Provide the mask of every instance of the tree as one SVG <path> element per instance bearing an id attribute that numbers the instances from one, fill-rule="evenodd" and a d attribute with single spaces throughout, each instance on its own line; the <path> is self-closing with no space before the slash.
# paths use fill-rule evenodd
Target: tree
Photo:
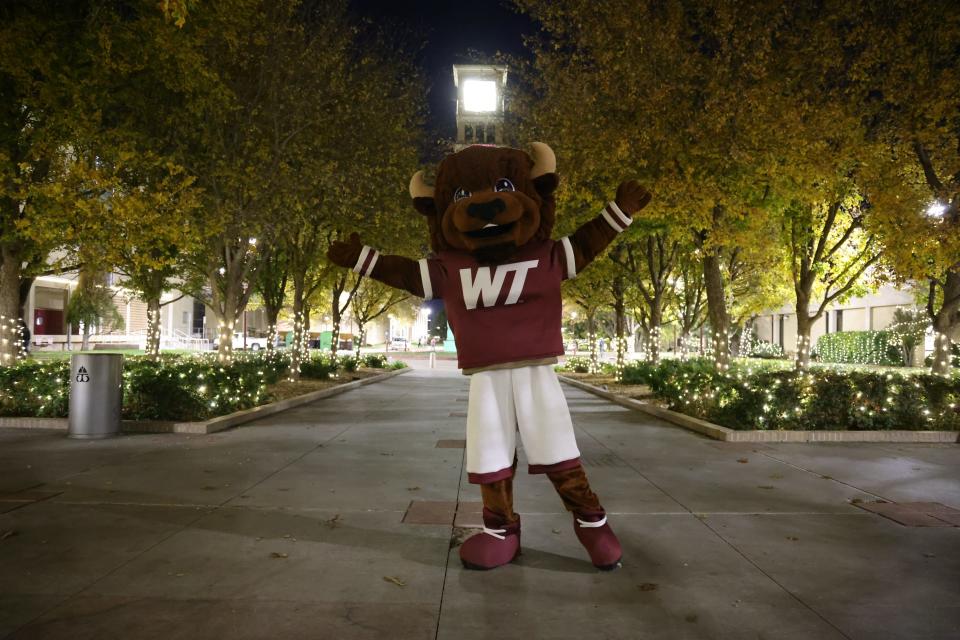
<path id="1" fill-rule="evenodd" d="M 918 4 L 901 0 L 884 0 L 837 8 L 837 23 L 846 26 L 844 45 L 855 54 L 847 76 L 850 83 L 849 100 L 860 107 L 871 136 L 889 148 L 889 157 L 895 167 L 865 195 L 872 202 L 876 226 L 885 239 L 885 261 L 900 284 L 915 282 L 927 291 L 925 308 L 935 333 L 932 372 L 949 376 L 951 364 L 950 343 L 960 338 L 960 117 L 956 108 L 960 101 L 960 17 L 949 2 L 938 0 Z"/>
<path id="2" fill-rule="evenodd" d="M 650 183 L 655 198 L 648 209 L 693 239 L 701 261 L 715 347 L 714 358 L 722 371 L 730 357 L 726 343 L 729 324 L 727 284 L 724 280 L 722 255 L 734 248 L 764 242 L 756 230 L 767 214 L 763 201 L 770 165 L 768 157 L 772 129 L 768 97 L 762 89 L 768 62 L 776 48 L 772 36 L 782 19 L 781 10 L 772 3 L 683 2 L 675 3 L 570 0 L 546 4 L 528 0 L 516 0 L 515 4 L 544 25 L 546 36 L 533 42 L 534 63 L 527 76 L 532 96 L 520 102 L 529 131 L 545 134 L 561 157 L 569 156 L 576 171 L 571 180 L 585 186 L 612 188 L 616 174 L 630 173 Z"/>
<path id="3" fill-rule="evenodd" d="M 79 275 L 78 285 L 71 298 L 66 311 L 66 319 L 72 325 L 82 327 L 82 337 L 81 350 L 88 350 L 90 346 L 90 336 L 94 329 L 108 332 L 123 326 L 123 321 L 114 303 L 114 293 L 106 284 L 105 274 L 88 268 L 82 268 Z"/>
<path id="4" fill-rule="evenodd" d="M 677 272 L 678 276 L 671 305 L 679 330 L 679 337 L 681 354 L 686 355 L 688 347 L 690 336 L 693 331 L 701 328 L 706 320 L 705 311 L 705 290 L 702 267 L 694 254 L 689 249 L 682 251 L 678 263 Z"/>
<path id="5" fill-rule="evenodd" d="M 365 342 L 365 326 L 370 322 L 386 313 L 397 305 L 407 300 L 409 296 L 403 291 L 383 284 L 378 281 L 367 278 L 352 298 L 351 305 L 352 315 L 358 329 L 358 335 L 355 345 L 356 358 L 360 358 L 360 348 Z"/>
<path id="6" fill-rule="evenodd" d="M 789 208 L 785 213 L 785 240 L 790 251 L 791 271 L 796 298 L 797 336 L 796 368 L 801 371 L 808 366 L 810 353 L 810 331 L 813 323 L 822 317 L 827 306 L 834 302 L 841 302 L 857 293 L 863 293 L 860 283 L 864 274 L 880 257 L 880 245 L 875 235 L 863 229 L 863 215 L 859 198 L 849 194 L 837 194 L 825 202 L 818 204 L 804 204 Z"/>
<path id="7" fill-rule="evenodd" d="M 657 231 L 643 237 L 636 242 L 625 242 L 622 254 L 623 264 L 632 277 L 633 283 L 639 293 L 645 308 L 641 316 L 641 323 L 647 336 L 645 352 L 649 362 L 656 364 L 660 358 L 660 334 L 664 319 L 665 305 L 675 285 L 673 274 L 678 258 L 680 243 L 679 239 L 671 238 L 664 232 Z"/>
<path id="8" fill-rule="evenodd" d="M 597 259 L 582 273 L 578 274 L 576 278 L 563 282 L 563 296 L 583 309 L 586 322 L 590 364 L 589 369 L 592 374 L 600 371 L 598 348 L 597 325 L 596 321 L 598 312 L 604 307 L 613 304 L 610 284 L 614 265 L 607 260 Z"/>

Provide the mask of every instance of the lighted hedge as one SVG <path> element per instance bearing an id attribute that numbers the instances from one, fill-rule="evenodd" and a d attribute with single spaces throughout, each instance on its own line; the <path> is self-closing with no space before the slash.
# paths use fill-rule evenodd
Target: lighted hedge
<path id="1" fill-rule="evenodd" d="M 285 375 L 289 366 L 289 357 L 282 352 L 269 356 L 262 354 L 236 354 L 232 365 L 219 365 L 214 354 L 164 356 L 158 363 L 142 357 L 125 357 L 124 362 L 123 418 L 143 420 L 201 420 L 253 407 L 271 401 L 267 387 Z M 42 362 L 27 360 L 10 367 L 0 367 L 0 416 L 67 417 L 69 399 L 69 362 L 65 360 Z M 340 371 L 355 371 L 358 365 L 383 368 L 387 361 L 381 356 L 366 356 L 360 364 L 352 357 L 338 358 L 336 365 L 324 355 L 314 355 L 301 364 L 301 377 L 311 379 L 325 379 Z"/>
<path id="2" fill-rule="evenodd" d="M 899 339 L 892 333 L 885 331 L 843 331 L 821 336 L 816 345 L 816 357 L 820 362 L 900 366 L 904 364 Z"/>
<path id="3" fill-rule="evenodd" d="M 626 367 L 624 380 L 628 383 L 649 385 L 655 395 L 666 402 L 671 409 L 734 429 L 807 430 L 960 430 L 960 377 L 947 378 L 930 375 L 907 376 L 893 373 L 815 369 L 804 373 L 771 369 L 754 371 L 734 366 L 728 374 L 718 374 L 708 361 L 665 361 L 656 367 L 640 363 Z"/>

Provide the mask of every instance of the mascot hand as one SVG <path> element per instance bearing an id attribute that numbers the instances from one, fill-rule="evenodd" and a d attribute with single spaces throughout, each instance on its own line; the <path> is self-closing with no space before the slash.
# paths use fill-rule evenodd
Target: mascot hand
<path id="1" fill-rule="evenodd" d="M 634 180 L 624 182 L 618 187 L 615 199 L 617 205 L 626 215 L 631 216 L 642 209 L 648 204 L 652 197 L 651 193 Z"/>
<path id="2" fill-rule="evenodd" d="M 353 268 L 356 264 L 362 251 L 363 246 L 357 233 L 352 233 L 348 242 L 334 241 L 329 248 L 327 254 L 330 261 L 339 266 L 349 268 Z"/>

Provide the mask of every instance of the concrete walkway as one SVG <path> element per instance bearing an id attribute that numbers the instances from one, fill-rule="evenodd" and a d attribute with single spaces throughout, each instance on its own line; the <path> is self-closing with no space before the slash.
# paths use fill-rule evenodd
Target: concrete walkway
<path id="1" fill-rule="evenodd" d="M 449 524 L 449 506 L 445 525 L 403 523 L 410 501 L 476 503 L 480 491 L 466 482 L 461 448 L 437 448 L 437 441 L 463 439 L 468 379 L 448 370 L 420 370 L 216 435 L 127 436 L 109 441 L 72 441 L 52 432 L 0 431 L 0 637 L 94 639 L 403 638 L 464 640 L 502 638 L 599 640 L 603 638 L 930 639 L 960 638 L 960 527 L 905 527 L 851 505 L 851 499 L 940 502 L 960 509 L 960 445 L 735 445 L 712 441 L 567 388 L 586 468 L 625 547 L 624 568 L 608 575 L 594 571 L 572 533 L 571 521 L 544 477 L 518 476 L 516 507 L 523 517 L 523 556 L 512 565 L 487 573 L 464 571 L 450 540 L 465 533 Z"/>

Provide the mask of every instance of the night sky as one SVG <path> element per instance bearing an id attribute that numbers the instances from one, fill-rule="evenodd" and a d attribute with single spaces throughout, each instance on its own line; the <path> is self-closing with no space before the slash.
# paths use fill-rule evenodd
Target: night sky
<path id="1" fill-rule="evenodd" d="M 455 135 L 455 106 L 456 97 L 451 68 L 454 63 L 471 63 L 477 61 L 467 56 L 469 51 L 477 51 L 491 57 L 498 52 L 520 55 L 524 53 L 522 35 L 531 33 L 536 29 L 528 18 L 511 10 L 508 2 L 500 0 L 440 1 L 418 1 L 352 0 L 352 5 L 358 14 L 409 29 L 424 40 L 425 45 L 419 65 L 424 71 L 430 86 L 429 99 L 430 116 L 427 124 L 433 135 L 451 138 Z"/>

